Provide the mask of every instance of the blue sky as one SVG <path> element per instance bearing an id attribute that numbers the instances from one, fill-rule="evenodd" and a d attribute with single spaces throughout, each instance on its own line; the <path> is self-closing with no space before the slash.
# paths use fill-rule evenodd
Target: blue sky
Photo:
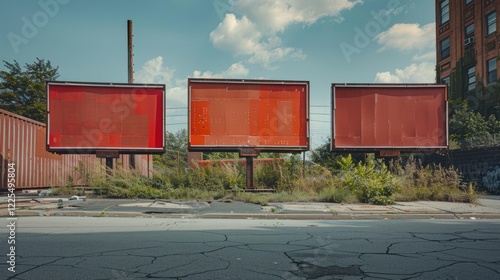
<path id="1" fill-rule="evenodd" d="M 22 64 L 34 62 L 37 57 L 52 61 L 52 65 L 59 66 L 60 80 L 94 82 L 127 82 L 127 19 L 133 20 L 134 46 L 134 76 L 137 83 L 164 83 L 167 87 L 167 130 L 173 132 L 187 127 L 187 94 L 186 83 L 188 77 L 305 80 L 311 82 L 311 135 L 313 147 L 320 145 L 330 134 L 330 83 L 417 82 L 435 82 L 435 13 L 433 0 L 169 0 L 0 0 L 0 59 L 10 62 L 16 60 Z M 2 63 L 0 70 L 6 70 Z"/>

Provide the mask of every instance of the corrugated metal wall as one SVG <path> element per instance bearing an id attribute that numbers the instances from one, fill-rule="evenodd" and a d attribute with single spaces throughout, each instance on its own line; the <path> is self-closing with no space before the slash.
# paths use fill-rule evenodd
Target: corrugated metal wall
<path id="1" fill-rule="evenodd" d="M 16 190 L 66 185 L 68 176 L 72 176 L 75 184 L 79 185 L 84 183 L 78 172 L 74 171 L 77 166 L 91 171 L 97 165 L 105 165 L 105 160 L 96 158 L 95 155 L 81 155 L 77 154 L 67 155 L 58 155 L 50 153 L 46 151 L 46 128 L 45 124 L 32 120 L 10 112 L 0 109 L 0 190 L 7 188 L 8 163 L 14 163 L 16 172 Z M 152 156 L 144 155 L 135 155 L 135 165 L 138 172 L 146 176 L 152 169 Z M 128 168 L 130 164 L 130 155 L 120 155 L 120 158 L 114 160 L 114 165 L 122 166 Z"/>

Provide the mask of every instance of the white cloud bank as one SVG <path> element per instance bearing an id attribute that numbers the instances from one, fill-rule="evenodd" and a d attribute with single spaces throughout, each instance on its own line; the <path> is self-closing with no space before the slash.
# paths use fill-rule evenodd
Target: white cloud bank
<path id="1" fill-rule="evenodd" d="M 375 39 L 382 47 L 377 52 L 381 52 L 389 50 L 398 51 L 408 53 L 414 53 L 412 59 L 412 64 L 406 67 L 396 69 L 392 72 L 386 71 L 376 73 L 375 78 L 375 82 L 386 83 L 431 83 L 435 82 L 435 46 L 436 42 L 435 31 L 435 23 L 430 23 L 421 27 L 417 24 L 395 24 L 392 27 L 376 36 Z"/>
<path id="2" fill-rule="evenodd" d="M 376 82 L 385 83 L 433 83 L 435 80 L 435 64 L 428 62 L 422 62 L 420 63 L 414 63 L 402 69 L 397 69 L 392 73 L 388 71 L 384 72 L 377 72 L 375 80 Z"/>
<path id="3" fill-rule="evenodd" d="M 134 79 L 136 83 L 151 83 L 166 84 L 166 91 L 167 101 L 174 101 L 186 105 L 187 103 L 187 86 L 186 84 L 187 78 L 178 80 L 174 80 L 174 76 L 175 70 L 170 69 L 164 65 L 164 60 L 161 55 L 145 62 L 141 69 L 136 74 Z M 241 63 L 234 63 L 227 69 L 218 73 L 213 73 L 210 71 L 203 72 L 196 69 L 193 73 L 193 77 L 198 78 L 238 78 L 246 76 L 249 74 L 249 70 Z"/>
<path id="4" fill-rule="evenodd" d="M 331 17 L 340 22 L 344 19 L 339 15 L 342 11 L 350 9 L 363 1 L 361 0 L 317 0 L 313 1 L 293 0 L 278 0 L 274 1 L 262 0 L 230 0 L 231 9 L 242 15 L 239 19 L 234 13 L 227 13 L 221 23 L 210 34 L 210 40 L 215 47 L 221 50 L 229 52 L 237 56 L 243 56 L 251 63 L 259 64 L 268 68 L 272 63 L 289 59 L 302 59 L 306 57 L 302 50 L 285 46 L 279 36 L 292 24 L 301 24 L 310 25 L 316 23 L 320 18 Z"/>
<path id="5" fill-rule="evenodd" d="M 134 78 L 135 82 L 142 83 L 166 83 L 170 81 L 174 75 L 174 71 L 163 66 L 163 59 L 162 55 L 152 59 L 146 62 L 142 67 L 137 73 Z"/>
<path id="6" fill-rule="evenodd" d="M 387 30 L 378 34 L 375 38 L 378 44 L 383 45 L 378 51 L 383 51 L 393 49 L 401 51 L 422 50 L 435 46 L 436 37 L 435 36 L 435 23 L 430 23 L 421 27 L 419 24 L 409 24 L 404 23 L 400 24 L 396 24 Z"/>
<path id="7" fill-rule="evenodd" d="M 213 73 L 210 71 L 200 72 L 202 71 L 197 70 L 193 72 L 193 77 L 196 78 L 237 78 L 241 77 L 246 76 L 249 74 L 249 70 L 241 63 L 234 63 L 226 70 L 222 72 L 218 73 Z"/>

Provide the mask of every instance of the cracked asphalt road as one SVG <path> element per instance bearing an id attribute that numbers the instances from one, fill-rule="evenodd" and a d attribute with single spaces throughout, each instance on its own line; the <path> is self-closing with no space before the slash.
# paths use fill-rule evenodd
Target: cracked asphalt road
<path id="1" fill-rule="evenodd" d="M 0 229 L 0 272 L 1 279 L 218 279 L 500 279 L 500 220 L 275 220 L 119 218 L 98 217 L 21 217 L 17 219 L 16 238 L 16 273 L 9 272 L 6 261 L 8 228 L 3 225 Z M 0 223 L 8 224 L 7 219 L 2 218 Z"/>

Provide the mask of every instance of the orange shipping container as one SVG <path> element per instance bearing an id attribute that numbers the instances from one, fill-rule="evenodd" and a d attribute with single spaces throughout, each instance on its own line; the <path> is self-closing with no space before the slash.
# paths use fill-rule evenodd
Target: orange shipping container
<path id="1" fill-rule="evenodd" d="M 0 109 L 0 191 L 4 192 L 8 189 L 7 180 L 9 173 L 8 168 L 10 164 L 15 167 L 15 175 L 16 179 L 15 186 L 17 191 L 36 188 L 40 188 L 65 185 L 69 175 L 74 179 L 74 184 L 79 185 L 84 183 L 76 171 L 74 167 L 81 167 L 87 170 L 92 170 L 95 164 L 105 165 L 104 159 L 98 159 L 93 155 L 84 155 L 80 154 L 68 155 L 57 155 L 46 151 L 46 125 L 28 118 Z M 135 160 L 136 170 L 146 177 L 152 167 L 152 157 L 145 155 L 137 155 Z M 120 163 L 125 167 L 130 165 L 130 155 L 120 155 L 120 158 L 115 159 L 115 164 Z"/>

